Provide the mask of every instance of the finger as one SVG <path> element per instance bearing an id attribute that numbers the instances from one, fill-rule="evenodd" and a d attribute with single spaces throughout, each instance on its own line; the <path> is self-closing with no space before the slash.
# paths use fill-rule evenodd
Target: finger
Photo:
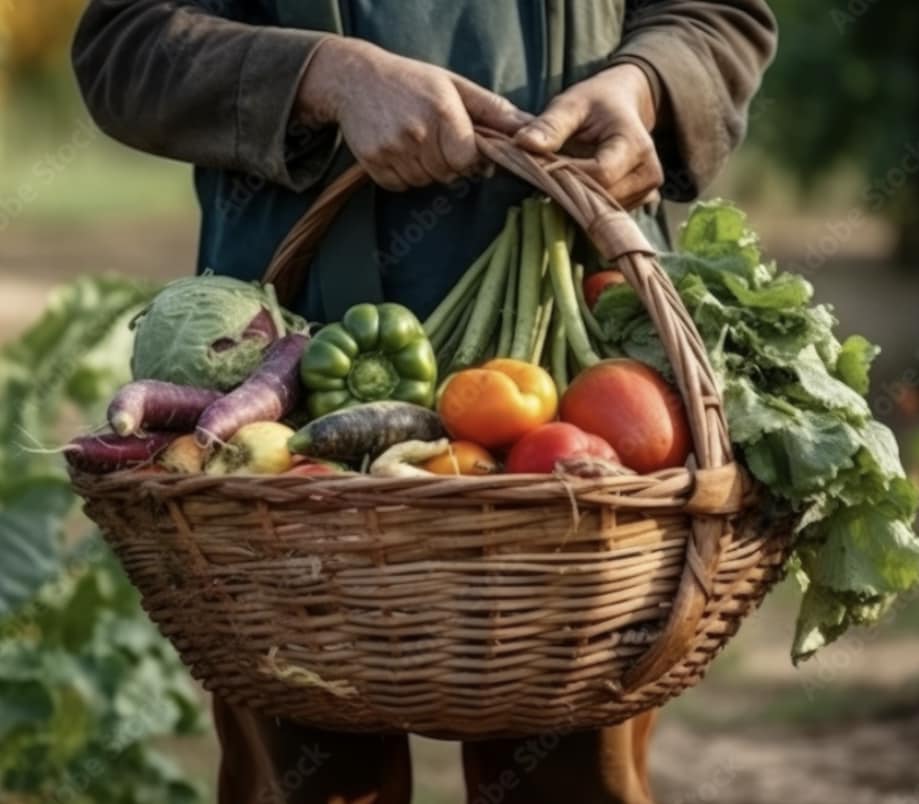
<path id="1" fill-rule="evenodd" d="M 421 163 L 417 158 L 404 158 L 393 163 L 392 168 L 399 176 L 402 181 L 410 187 L 419 188 L 427 186 L 434 183 L 434 179 L 425 169 Z"/>
<path id="2" fill-rule="evenodd" d="M 586 120 L 588 111 L 587 105 L 578 100 L 576 96 L 565 93 L 553 100 L 544 113 L 522 128 L 516 135 L 516 142 L 524 148 L 541 153 L 552 153 L 556 152 L 576 133 Z"/>
<path id="3" fill-rule="evenodd" d="M 654 161 L 641 163 L 636 170 L 621 179 L 609 189 L 612 195 L 629 209 L 639 205 L 650 194 L 656 192 L 663 182 L 663 176 L 659 163 Z"/>
<path id="4" fill-rule="evenodd" d="M 445 115 L 438 130 L 438 142 L 443 158 L 450 170 L 459 175 L 468 175 L 475 172 L 480 164 L 481 159 L 477 146 L 472 122 L 464 107 L 458 102 L 457 108 L 451 107 L 450 113 Z"/>
<path id="5" fill-rule="evenodd" d="M 443 155 L 442 150 L 437 142 L 428 142 L 424 147 L 418 157 L 421 167 L 434 181 L 443 184 L 448 184 L 457 179 L 459 174 L 452 170 Z"/>
<path id="6" fill-rule="evenodd" d="M 391 167 L 377 164 L 365 164 L 364 166 L 373 182 L 385 190 L 392 192 L 403 192 L 408 189 L 408 186 L 396 172 Z"/>
<path id="7" fill-rule="evenodd" d="M 454 76 L 453 80 L 467 113 L 474 122 L 512 136 L 532 119 L 531 115 L 519 109 L 508 100 L 497 94 L 485 89 L 470 81 L 459 76 Z"/>

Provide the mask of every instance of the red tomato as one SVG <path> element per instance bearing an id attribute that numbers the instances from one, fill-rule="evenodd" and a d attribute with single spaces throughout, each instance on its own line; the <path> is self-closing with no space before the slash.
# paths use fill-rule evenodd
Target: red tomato
<path id="1" fill-rule="evenodd" d="M 578 457 L 593 457 L 616 461 L 617 457 L 613 449 L 600 437 L 586 433 L 574 425 L 562 422 L 552 422 L 541 426 L 527 434 L 515 444 L 508 455 L 505 468 L 507 473 L 516 474 L 551 474 L 560 460 Z"/>
<path id="2" fill-rule="evenodd" d="M 583 281 L 583 289 L 586 302 L 589 309 L 593 310 L 597 302 L 605 289 L 611 286 L 623 284 L 626 282 L 624 275 L 619 270 L 607 270 L 587 275 Z"/>
<path id="3" fill-rule="evenodd" d="M 637 361 L 622 359 L 604 361 L 584 371 L 575 378 L 563 397 L 560 408 L 560 418 L 602 438 L 611 445 L 624 465 L 642 474 L 683 465 L 691 449 L 690 430 L 682 401 L 677 391 L 667 384 L 657 371 Z"/>

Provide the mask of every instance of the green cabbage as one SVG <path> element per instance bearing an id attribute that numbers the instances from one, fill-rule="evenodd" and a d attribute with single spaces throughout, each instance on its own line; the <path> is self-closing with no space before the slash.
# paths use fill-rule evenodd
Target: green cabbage
<path id="1" fill-rule="evenodd" d="M 205 388 L 228 390 L 240 384 L 257 368 L 268 345 L 292 331 L 303 331 L 306 323 L 280 308 L 271 286 L 262 286 L 227 277 L 206 274 L 201 276 L 178 280 L 167 285 L 133 323 L 136 333 L 131 368 L 135 379 L 153 379 Z"/>

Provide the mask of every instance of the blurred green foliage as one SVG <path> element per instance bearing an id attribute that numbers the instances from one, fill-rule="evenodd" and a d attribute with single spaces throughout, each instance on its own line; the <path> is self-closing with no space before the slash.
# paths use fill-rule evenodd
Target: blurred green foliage
<path id="1" fill-rule="evenodd" d="M 28 804 L 57 801 L 91 804 L 203 803 L 203 790 L 152 745 L 156 739 L 188 735 L 203 727 L 200 700 L 177 656 L 142 611 L 136 593 L 88 520 L 72 516 L 76 505 L 59 451 L 42 447 L 66 440 L 65 431 L 88 430 L 104 419 L 104 407 L 116 387 L 128 379 L 129 320 L 155 292 L 151 285 L 114 278 L 85 278 L 56 291 L 45 313 L 21 338 L 0 349 L 0 633 L 0 800 Z"/>
<path id="2" fill-rule="evenodd" d="M 835 169 L 857 167 L 865 188 L 856 202 L 868 212 L 885 216 L 899 225 L 901 257 L 916 253 L 916 210 L 919 197 L 919 93 L 916 89 L 916 50 L 919 43 L 919 3 L 872 0 L 770 0 L 780 24 L 779 55 L 766 77 L 751 120 L 751 142 L 763 149 L 772 163 L 787 170 L 805 193 L 819 185 L 817 181 Z"/>

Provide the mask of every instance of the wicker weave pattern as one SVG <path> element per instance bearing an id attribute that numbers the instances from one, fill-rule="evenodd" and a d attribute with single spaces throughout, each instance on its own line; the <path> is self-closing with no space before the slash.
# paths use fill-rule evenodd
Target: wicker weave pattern
<path id="1" fill-rule="evenodd" d="M 524 479 L 506 489 L 508 500 L 483 507 L 478 498 L 434 493 L 458 481 L 426 481 L 431 495 L 403 480 L 278 478 L 263 479 L 75 477 L 76 488 L 91 500 L 86 510 L 106 531 L 151 614 L 194 672 L 211 690 L 241 704 L 328 728 L 379 731 L 401 730 L 457 738 L 567 731 L 617 721 L 664 701 L 698 681 L 711 658 L 761 598 L 780 570 L 786 544 L 780 537 L 764 543 L 749 517 L 726 537 L 711 596 L 686 655 L 675 669 L 633 693 L 623 693 L 616 680 L 660 637 L 682 577 L 691 519 L 680 511 L 686 478 L 673 472 L 674 495 L 658 496 L 653 517 L 632 503 L 651 501 L 638 483 L 633 496 L 622 491 L 620 478 L 604 482 L 620 492 L 589 490 L 598 483 L 579 480 L 580 489 L 542 479 L 541 504 L 526 503 Z M 436 507 L 378 506 L 386 487 L 397 501 L 412 493 L 441 499 Z M 619 493 L 619 507 L 588 501 L 591 497 L 613 499 Z"/>
<path id="2" fill-rule="evenodd" d="M 651 475 L 588 480 L 540 476 L 386 479 L 363 476 L 234 478 L 115 475 L 102 478 L 74 475 L 74 484 L 141 592 L 146 608 L 205 685 L 232 701 L 314 725 L 356 731 L 407 731 L 467 739 L 576 730 L 616 722 L 669 699 L 700 679 L 707 665 L 775 581 L 788 552 L 790 523 L 759 521 L 756 489 L 733 459 L 718 388 L 694 324 L 638 228 L 601 188 L 564 157 L 536 158 L 519 150 L 502 135 L 478 131 L 481 153 L 555 198 L 621 271 L 643 300 L 666 348 L 689 416 L 694 444 L 694 465 Z M 266 274 L 283 301 L 297 294 L 320 237 L 353 190 L 367 178 L 355 167 L 331 185 L 283 243 Z"/>

